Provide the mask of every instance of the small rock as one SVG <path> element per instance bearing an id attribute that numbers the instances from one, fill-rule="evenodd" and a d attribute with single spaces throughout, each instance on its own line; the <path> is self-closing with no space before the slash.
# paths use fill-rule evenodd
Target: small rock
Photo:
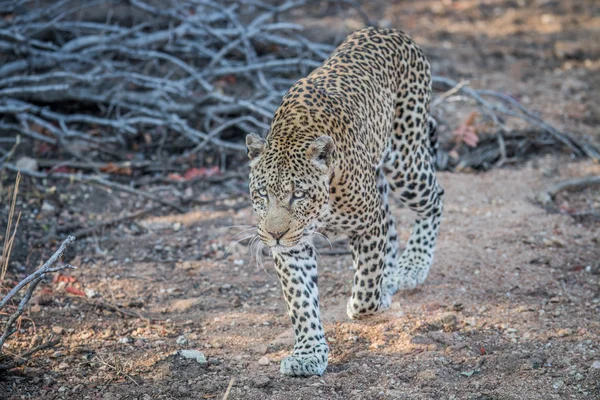
<path id="1" fill-rule="evenodd" d="M 173 231 L 179 231 L 182 227 L 182 223 L 178 222 L 175 222 L 172 226 Z"/>
<path id="2" fill-rule="evenodd" d="M 61 386 L 58 390 L 58 392 L 62 393 L 68 390 L 69 389 L 65 386 Z"/>
<path id="3" fill-rule="evenodd" d="M 584 379 L 584 376 L 580 373 L 576 373 L 575 375 L 575 379 L 578 381 L 580 381 Z"/>
<path id="4" fill-rule="evenodd" d="M 237 296 L 235 296 L 230 302 L 233 307 L 241 307 L 242 305 L 241 299 Z"/>
<path id="5" fill-rule="evenodd" d="M 48 305 L 52 303 L 54 298 L 52 294 L 48 293 L 40 293 L 34 297 L 33 302 L 35 304 L 42 306 Z"/>
<path id="6" fill-rule="evenodd" d="M 239 266 L 245 265 L 244 264 L 244 260 L 242 259 L 238 259 L 234 260 L 234 265 Z"/>
<path id="7" fill-rule="evenodd" d="M 265 357 L 261 357 L 258 362 L 260 364 L 258 365 L 266 366 L 270 364 L 270 362 L 269 358 Z"/>
<path id="8" fill-rule="evenodd" d="M 84 292 L 86 296 L 86 297 L 91 298 L 97 297 L 97 295 L 98 295 L 96 291 L 90 288 L 86 288 L 85 287 Z"/>
<path id="9" fill-rule="evenodd" d="M 128 307 L 136 308 L 140 308 L 144 307 L 144 302 L 141 300 L 133 300 L 129 302 Z"/>
<path id="10" fill-rule="evenodd" d="M 542 243 L 547 247 L 557 248 L 561 248 L 565 247 L 565 242 L 555 237 L 552 237 L 548 238 L 544 238 L 542 239 Z"/>
<path id="11" fill-rule="evenodd" d="M 452 313 L 445 313 L 440 317 L 439 321 L 443 326 L 445 330 L 453 330 L 457 327 L 458 323 L 458 320 L 456 315 Z"/>
<path id="12" fill-rule="evenodd" d="M 600 360 L 597 360 L 593 362 L 591 366 L 592 369 L 600 369 Z"/>
<path id="13" fill-rule="evenodd" d="M 15 165 L 18 169 L 23 170 L 37 171 L 38 169 L 38 165 L 37 160 L 34 159 L 29 157 L 21 157 L 15 164 Z"/>
<path id="14" fill-rule="evenodd" d="M 34 335 L 36 336 L 33 336 L 30 342 L 30 348 L 33 348 L 39 346 L 43 341 L 42 337 L 38 335 Z"/>
<path id="15" fill-rule="evenodd" d="M 558 330 L 557 334 L 559 337 L 563 337 L 568 336 L 572 334 L 572 330 L 567 328 L 568 329 L 562 329 Z"/>
<path id="16" fill-rule="evenodd" d="M 455 343 L 454 342 L 454 338 L 452 334 L 438 331 L 434 331 L 429 333 L 428 336 L 432 339 L 437 342 L 445 345 L 450 346 Z"/>
<path id="17" fill-rule="evenodd" d="M 52 330 L 55 334 L 61 335 L 64 334 L 65 331 L 64 328 L 63 328 L 59 326 L 54 326 L 53 325 Z"/>
<path id="18" fill-rule="evenodd" d="M 173 301 L 170 305 L 167 310 L 169 312 L 179 312 L 186 311 L 192 308 L 200 305 L 204 302 L 204 298 L 198 297 L 197 298 L 177 299 Z"/>
<path id="19" fill-rule="evenodd" d="M 187 344 L 188 342 L 187 338 L 183 335 L 179 336 L 178 336 L 176 340 L 177 345 L 181 345 L 182 346 Z"/>
<path id="20" fill-rule="evenodd" d="M 579 93 L 586 92 L 589 88 L 588 84 L 580 80 L 575 79 L 571 78 L 567 78 L 563 80 L 561 87 L 562 92 L 566 95 L 571 95 Z"/>
<path id="21" fill-rule="evenodd" d="M 131 338 L 127 337 L 122 337 L 118 339 L 118 343 L 123 344 L 127 344 L 131 342 L 132 340 Z"/>
<path id="22" fill-rule="evenodd" d="M 266 376 L 261 376 L 253 379 L 253 386 L 256 388 L 263 388 L 269 386 L 271 381 L 270 382 L 270 378 Z"/>
<path id="23" fill-rule="evenodd" d="M 558 380 L 553 383 L 553 387 L 555 390 L 559 390 L 564 386 L 564 382 L 562 380 Z"/>
<path id="24" fill-rule="evenodd" d="M 41 208 L 41 212 L 46 213 L 53 213 L 56 209 L 56 207 L 51 203 L 47 201 L 44 201 L 42 204 Z"/>
<path id="25" fill-rule="evenodd" d="M 58 351 L 56 351 L 52 354 L 52 358 L 58 358 L 63 356 L 64 354 L 63 352 L 56 350 Z"/>
<path id="26" fill-rule="evenodd" d="M 204 354 L 201 352 L 197 350 L 182 350 L 179 352 L 182 357 L 189 359 L 194 359 L 200 364 L 207 364 L 207 360 Z"/>
<path id="27" fill-rule="evenodd" d="M 582 59 L 587 53 L 584 48 L 584 44 L 577 41 L 556 41 L 554 47 L 554 52 L 556 57 L 560 59 Z"/>
<path id="28" fill-rule="evenodd" d="M 63 370 L 69 368 L 69 364 L 64 362 L 59 364 L 58 369 Z"/>

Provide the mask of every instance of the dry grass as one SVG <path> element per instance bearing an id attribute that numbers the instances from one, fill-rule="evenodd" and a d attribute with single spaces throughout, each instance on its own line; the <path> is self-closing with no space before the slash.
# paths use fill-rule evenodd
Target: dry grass
<path id="1" fill-rule="evenodd" d="M 8 218 L 2 252 L 2 257 L 0 260 L 1 271 L 0 269 L 0 287 L 3 288 L 5 275 L 9 264 L 10 257 L 12 250 L 21 215 L 20 210 L 13 227 L 14 216 L 15 212 L 16 200 L 19 190 L 19 186 L 21 178 L 21 174 L 19 172 L 16 177 L 14 186 L 9 189 L 9 206 Z"/>

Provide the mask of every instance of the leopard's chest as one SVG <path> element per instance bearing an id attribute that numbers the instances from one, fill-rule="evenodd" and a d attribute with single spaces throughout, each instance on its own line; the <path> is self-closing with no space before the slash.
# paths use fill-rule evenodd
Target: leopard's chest
<path id="1" fill-rule="evenodd" d="M 337 236 L 339 235 L 350 236 L 361 233 L 373 224 L 372 216 L 367 213 L 361 212 L 359 210 L 351 211 L 337 207 L 334 200 L 330 199 L 330 201 L 323 207 L 319 216 L 314 223 L 317 230 L 330 236 Z"/>

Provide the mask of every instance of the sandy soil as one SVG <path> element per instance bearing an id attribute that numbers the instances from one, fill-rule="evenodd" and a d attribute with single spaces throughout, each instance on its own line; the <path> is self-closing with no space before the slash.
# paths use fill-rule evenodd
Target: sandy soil
<path id="1" fill-rule="evenodd" d="M 236 211 L 194 212 L 182 215 L 147 218 L 139 222 L 140 233 L 132 235 L 128 226 L 121 226 L 94 250 L 91 242 L 73 262 L 81 268 L 71 274 L 76 280 L 71 286 L 97 293 L 92 299 L 69 295 L 54 283 L 50 304 L 34 306 L 29 316 L 36 321 L 38 335 L 45 337 L 53 332 L 63 334 L 62 345 L 39 357 L 17 377 L 2 383 L 7 398 L 85 398 L 122 399 L 221 398 L 232 378 L 231 399 L 347 398 L 421 399 L 457 398 L 492 399 L 591 399 L 600 397 L 600 277 L 598 269 L 600 224 L 589 221 L 582 224 L 568 215 L 549 213 L 530 201 L 537 191 L 562 178 L 600 173 L 600 167 L 589 162 L 569 163 L 551 156 L 519 169 L 502 169 L 478 175 L 442 173 L 440 179 L 449 194 L 436 262 L 424 287 L 396 295 L 391 310 L 363 322 L 347 321 L 344 307 L 351 283 L 350 257 L 341 243 L 335 243 L 335 254 L 323 243 L 320 269 L 323 311 L 331 353 L 330 366 L 322 378 L 296 379 L 279 377 L 278 363 L 289 351 L 294 340 L 269 258 L 261 270 L 240 244 L 223 257 L 233 233 L 242 229 L 221 229 L 225 226 L 245 225 L 255 219 L 249 206 Z M 409 236 L 411 216 L 407 209 L 396 209 L 399 231 L 403 240 Z M 200 349 L 209 360 L 205 366 L 177 355 L 180 349 Z M 113 310 L 107 304 L 116 305 L 136 318 Z"/>
<path id="2" fill-rule="evenodd" d="M 242 243 L 225 254 L 235 235 L 256 221 L 247 199 L 245 179 L 228 180 L 219 185 L 170 186 L 146 188 L 169 198 L 176 195 L 207 202 L 184 215 L 158 209 L 143 218 L 108 228 L 77 242 L 69 261 L 80 269 L 44 285 L 8 350 L 16 353 L 51 335 L 62 335 L 61 345 L 38 355 L 25 367 L 0 376 L 0 399 L 222 399 L 230 383 L 229 399 L 600 399 L 600 221 L 591 215 L 574 217 L 578 212 L 600 209 L 600 189 L 559 195 L 547 210 L 531 201 L 539 190 L 567 178 L 600 174 L 600 165 L 551 154 L 485 173 L 439 173 L 448 196 L 435 264 L 426 283 L 418 289 L 395 295 L 392 310 L 359 323 L 345 319 L 344 307 L 351 283 L 350 257 L 344 242 L 334 242 L 333 250 L 321 241 L 320 284 L 326 335 L 331 347 L 330 365 L 323 378 L 295 379 L 280 377 L 278 362 L 291 351 L 293 336 L 271 261 L 266 256 L 263 269 Z M 588 40 L 600 31 L 597 2 L 523 1 L 415 1 L 369 2 L 365 7 L 373 18 L 408 31 L 427 49 L 436 74 L 471 79 L 475 86 L 507 91 L 562 128 L 598 136 L 600 90 L 598 41 Z M 47 187 L 44 182 L 24 182 L 21 192 L 24 216 L 8 276 L 16 281 L 51 254 L 52 248 L 31 246 L 36 239 L 42 243 L 52 224 L 75 229 L 142 209 L 145 203 L 124 195 L 81 186 Z M 333 8 L 327 17 L 295 16 L 314 33 L 351 30 L 361 27 L 358 15 L 339 13 Z M 410 234 L 411 214 L 397 204 L 396 213 L 400 236 L 405 240 Z M 439 110 L 438 117 L 450 127 L 473 110 L 465 107 L 455 113 Z M 187 349 L 203 351 L 207 363 L 183 358 L 178 352 Z M 67 286 L 84 292 L 85 297 L 66 291 Z"/>

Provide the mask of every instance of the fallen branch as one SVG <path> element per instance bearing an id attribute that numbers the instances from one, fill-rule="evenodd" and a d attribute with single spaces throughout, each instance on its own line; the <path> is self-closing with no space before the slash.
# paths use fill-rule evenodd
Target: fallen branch
<path id="1" fill-rule="evenodd" d="M 434 76 L 432 80 L 434 85 L 441 86 L 448 90 L 432 103 L 432 108 L 438 107 L 451 98 L 456 94 L 464 94 L 459 100 L 474 100 L 478 105 L 483 113 L 499 130 L 495 136 L 497 150 L 474 148 L 470 153 L 478 152 L 480 154 L 468 154 L 459 161 L 459 168 L 478 167 L 485 167 L 495 162 L 498 167 L 509 161 L 507 146 L 507 140 L 512 139 L 514 131 L 507 126 L 505 118 L 512 118 L 524 121 L 536 129 L 529 131 L 532 135 L 520 144 L 528 147 L 535 141 L 539 141 L 540 137 L 546 144 L 559 144 L 568 148 L 571 153 L 577 156 L 586 156 L 596 160 L 600 160 L 600 153 L 590 144 L 583 140 L 579 140 L 547 123 L 509 95 L 500 92 L 489 90 L 479 90 L 469 87 L 469 82 L 462 81 L 458 82 L 446 77 Z M 552 140 L 542 137 L 540 135 L 546 135 Z M 484 157 L 481 161 L 482 153 L 487 153 Z"/>
<path id="2" fill-rule="evenodd" d="M 68 264 L 63 264 L 58 266 L 54 266 L 58 260 L 62 258 L 64 252 L 68 246 L 76 240 L 74 236 L 69 236 L 64 241 L 56 252 L 37 270 L 22 280 L 0 300 L 0 310 L 4 309 L 11 299 L 26 286 L 28 286 L 26 291 L 13 314 L 10 315 L 4 326 L 4 330 L 0 338 L 0 353 L 8 338 L 18 331 L 15 325 L 20 318 L 31 298 L 38 284 L 42 281 L 46 274 L 68 269 L 74 269 L 75 267 Z M 36 348 L 20 355 L 18 360 L 5 365 L 0 365 L 0 370 L 10 369 L 25 362 L 27 357 L 37 351 L 55 345 L 54 341 L 50 341 L 41 347 Z"/>
<path id="3" fill-rule="evenodd" d="M 30 356 L 42 350 L 50 348 L 56 346 L 61 341 L 61 337 L 55 337 L 49 341 L 42 344 L 21 354 L 17 356 L 17 360 L 7 364 L 0 364 L 0 371 L 4 371 L 12 369 L 20 366 L 24 364 L 28 361 Z"/>
<path id="4" fill-rule="evenodd" d="M 76 239 L 74 236 L 68 236 L 63 242 L 59 248 L 40 268 L 17 284 L 0 302 L 0 309 L 1 311 L 4 307 L 12 298 L 17 293 L 25 286 L 38 279 L 43 277 L 46 273 L 59 271 L 65 269 L 72 269 L 76 268 L 68 264 L 64 264 L 58 267 L 52 267 L 62 257 L 64 252 L 69 245 L 73 243 Z"/>
<path id="5" fill-rule="evenodd" d="M 565 191 L 576 191 L 591 187 L 600 186 L 600 176 L 592 176 L 590 177 L 572 179 L 561 182 L 546 189 L 537 194 L 535 198 L 537 202 L 543 205 L 547 205 L 551 203 L 554 197 L 559 193 Z"/>
<path id="6" fill-rule="evenodd" d="M 130 311 L 121 307 L 115 305 L 104 301 L 91 299 L 87 298 L 84 298 L 88 303 L 96 307 L 110 311 L 116 312 L 124 316 L 130 316 L 128 317 L 138 318 L 148 324 L 151 322 L 149 318 L 145 317 L 140 313 L 136 311 Z"/>
<path id="7" fill-rule="evenodd" d="M 170 207 L 180 212 L 186 211 L 179 205 L 163 199 L 159 197 L 146 192 L 113 182 L 101 177 L 81 174 L 57 173 L 47 173 L 21 169 L 17 168 L 14 164 L 5 163 L 3 167 L 14 172 L 19 172 L 24 175 L 38 178 L 56 180 L 64 180 L 72 182 L 77 182 L 96 185 L 115 190 L 139 196 L 159 203 Z"/>

